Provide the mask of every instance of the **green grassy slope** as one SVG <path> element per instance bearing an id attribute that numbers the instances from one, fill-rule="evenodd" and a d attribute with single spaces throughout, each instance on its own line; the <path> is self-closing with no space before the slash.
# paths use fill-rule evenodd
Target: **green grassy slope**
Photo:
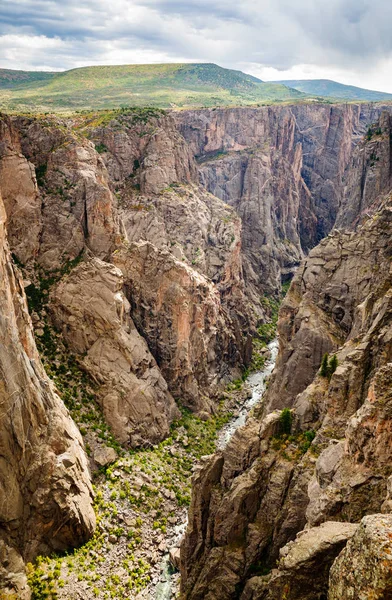
<path id="1" fill-rule="evenodd" d="M 18 82 L 15 74 L 12 80 L 4 75 L 5 71 L 0 71 L 0 109 L 22 111 L 71 111 L 79 109 L 97 109 L 114 108 L 122 106 L 143 106 L 148 105 L 165 108 L 172 106 L 180 107 L 203 106 L 238 106 L 302 98 L 304 94 L 280 84 L 264 82 L 242 72 L 227 69 L 208 63 L 198 64 L 162 64 L 85 67 L 55 74 L 31 73 L 29 78 L 25 79 L 20 75 Z M 12 72 L 21 74 L 26 72 Z"/>
<path id="2" fill-rule="evenodd" d="M 278 82 L 307 94 L 320 97 L 329 97 L 337 99 L 344 99 L 350 101 L 354 100 L 365 101 L 392 101 L 392 94 L 364 89 L 353 86 L 341 84 L 330 80 L 288 80 Z"/>
<path id="3" fill-rule="evenodd" d="M 26 84 L 34 84 L 41 81 L 49 81 L 55 76 L 56 72 L 46 72 L 22 71 L 6 69 L 0 69 L 0 89 L 12 89 L 21 85 Z"/>

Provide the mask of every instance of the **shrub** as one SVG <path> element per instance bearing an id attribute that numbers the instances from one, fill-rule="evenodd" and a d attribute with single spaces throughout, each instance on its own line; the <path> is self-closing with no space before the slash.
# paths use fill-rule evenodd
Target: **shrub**
<path id="1" fill-rule="evenodd" d="M 328 353 L 327 353 L 325 354 L 324 355 L 321 364 L 320 371 L 320 375 L 323 377 L 327 377 L 328 375 Z"/>
<path id="2" fill-rule="evenodd" d="M 292 421 L 292 413 L 290 409 L 288 408 L 284 408 L 281 413 L 279 420 L 280 421 L 281 429 L 283 434 L 289 434 L 291 433 Z"/>
<path id="3" fill-rule="evenodd" d="M 336 371 L 338 364 L 338 360 L 336 354 L 334 354 L 331 358 L 329 362 L 328 369 L 329 373 L 329 377 L 331 377 L 334 372 Z"/>

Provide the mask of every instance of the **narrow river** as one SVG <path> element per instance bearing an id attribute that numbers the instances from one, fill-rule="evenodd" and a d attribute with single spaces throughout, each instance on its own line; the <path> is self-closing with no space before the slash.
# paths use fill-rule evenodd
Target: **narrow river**
<path id="1" fill-rule="evenodd" d="M 278 342 L 276 338 L 268 345 L 269 353 L 264 367 L 261 371 L 251 374 L 246 380 L 251 390 L 251 396 L 245 402 L 236 415 L 221 431 L 217 441 L 217 450 L 223 450 L 226 446 L 237 429 L 245 424 L 248 415 L 251 409 L 259 403 L 266 389 L 266 383 L 274 368 L 278 352 Z M 178 584 L 179 574 L 174 574 L 170 563 L 169 556 L 167 553 L 162 562 L 162 569 L 161 582 L 156 586 L 155 600 L 171 600 L 174 596 Z M 179 546 L 181 539 L 185 532 L 187 524 L 187 515 L 181 524 L 176 526 L 175 532 L 174 547 Z"/>

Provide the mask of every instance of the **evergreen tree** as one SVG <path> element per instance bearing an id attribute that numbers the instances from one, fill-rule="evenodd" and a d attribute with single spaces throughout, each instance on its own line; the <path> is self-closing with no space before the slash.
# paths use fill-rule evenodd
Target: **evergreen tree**
<path id="1" fill-rule="evenodd" d="M 292 414 L 290 409 L 288 408 L 284 408 L 281 413 L 280 418 L 280 423 L 282 431 L 283 434 L 287 434 L 287 435 L 291 433 L 292 421 Z"/>
<path id="2" fill-rule="evenodd" d="M 328 358 L 328 353 L 324 354 L 321 364 L 320 370 L 320 374 L 322 377 L 326 377 L 329 375 Z"/>
<path id="3" fill-rule="evenodd" d="M 329 362 L 328 369 L 328 374 L 330 378 L 334 372 L 335 372 L 338 365 L 338 360 L 336 354 L 334 354 L 331 358 Z"/>

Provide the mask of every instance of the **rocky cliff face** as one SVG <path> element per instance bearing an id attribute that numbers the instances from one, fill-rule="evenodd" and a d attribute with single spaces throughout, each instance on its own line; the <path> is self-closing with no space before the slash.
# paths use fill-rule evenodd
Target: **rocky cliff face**
<path id="1" fill-rule="evenodd" d="M 377 555 L 376 541 L 388 536 L 388 519 L 373 517 L 383 531 L 379 533 L 365 516 L 390 511 L 390 427 L 391 319 L 390 303 L 391 273 L 390 267 L 392 218 L 391 199 L 376 195 L 389 186 L 384 177 L 390 166 L 386 158 L 377 178 L 366 173 L 368 198 L 377 198 L 378 210 L 364 219 L 355 232 L 334 231 L 309 254 L 296 274 L 280 312 L 279 328 L 280 350 L 277 366 L 265 400 L 265 406 L 237 433 L 224 451 L 207 460 L 195 477 L 187 532 L 181 548 L 183 598 L 233 599 L 314 598 L 317 593 L 331 597 L 364 597 L 373 585 L 381 599 L 387 593 L 390 568 L 381 558 L 370 579 L 364 572 L 365 553 Z M 333 539 L 345 540 L 345 522 L 358 523 L 364 518 L 357 537 L 341 555 L 341 546 L 332 544 Z M 338 368 L 323 377 L 318 372 L 324 352 L 336 353 Z M 378 142 L 389 147 L 388 124 L 383 116 L 384 129 Z M 291 434 L 287 433 L 287 414 L 280 412 L 285 407 L 292 407 Z M 309 531 L 292 546 L 285 547 L 302 529 L 312 527 Z M 360 557 L 359 545 L 366 536 L 366 552 Z M 309 585 L 309 577 L 316 563 L 320 569 Z M 332 567 L 330 585 L 327 577 L 337 555 L 337 563 Z M 340 569 L 346 569 L 344 581 L 340 581 Z M 371 191 L 371 180 L 377 191 Z"/>
<path id="2" fill-rule="evenodd" d="M 241 222 L 233 210 L 197 186 L 197 166 L 173 119 L 157 111 L 131 111 L 106 122 L 82 120 L 77 122 L 53 119 L 41 120 L 18 118 L 2 120 L 3 142 L 0 175 L 7 202 L 12 250 L 34 281 L 38 273 L 57 272 L 84 252 L 108 263 L 106 273 L 95 271 L 105 290 L 113 290 L 107 276 L 113 261 L 122 269 L 123 279 L 119 274 L 116 290 L 104 294 L 94 313 L 113 314 L 114 299 L 124 290 L 125 330 L 132 329 L 132 316 L 135 323 L 132 346 L 126 336 L 117 337 L 116 344 L 123 357 L 128 356 L 134 377 L 124 383 L 122 391 L 108 393 L 107 386 L 114 373 L 108 364 L 100 374 L 104 410 L 120 441 L 157 441 L 167 434 L 169 425 L 176 412 L 167 385 L 173 394 L 195 410 L 213 410 L 213 396 L 230 378 L 239 376 L 243 365 L 250 360 L 251 345 L 249 333 L 254 322 L 244 291 L 241 252 Z M 96 289 L 93 273 L 85 286 L 86 265 L 82 276 L 59 284 L 51 305 L 52 322 L 63 331 L 68 344 L 78 354 L 90 352 L 100 334 L 89 332 L 90 340 L 82 350 L 68 317 L 85 316 L 92 289 Z M 150 258 L 161 271 L 155 273 L 134 245 L 128 250 L 129 242 L 149 242 Z M 85 360 L 82 365 L 93 375 L 99 364 L 97 356 L 94 364 Z M 27 237 L 21 235 L 20 227 L 32 221 Z M 23 165 L 24 179 L 18 178 L 19 163 Z M 178 307 L 169 298 L 173 294 L 178 296 Z M 72 295 L 66 294 L 71 285 Z"/>
<path id="3" fill-rule="evenodd" d="M 3 203 L 0 198 L 0 270 L 1 274 L 0 309 L 0 368 L 1 376 L 0 399 L 1 412 L 0 459 L 0 488 L 1 494 L 0 519 L 2 571 L 1 584 L 4 593 L 14 593 L 19 598 L 29 598 L 23 571 L 23 560 L 30 560 L 40 553 L 64 550 L 85 541 L 92 535 L 95 525 L 95 518 L 92 506 L 92 491 L 85 453 L 80 435 L 42 366 L 36 348 L 25 296 L 21 280 L 12 263 L 5 232 L 6 215 Z"/>
<path id="4" fill-rule="evenodd" d="M 73 119 L 8 117 L 0 118 L 0 189 L 3 195 L 11 250 L 34 293 L 46 294 L 44 307 L 40 296 L 34 322 L 54 330 L 96 384 L 96 394 L 107 421 L 121 444 L 137 447 L 162 441 L 178 412 L 173 397 L 204 417 L 215 410 L 221 389 L 249 363 L 252 333 L 265 318 L 264 293 L 278 294 L 281 283 L 297 272 L 280 314 L 280 357 L 264 406 L 233 439 L 225 451 L 205 461 L 196 476 L 187 535 L 182 548 L 183 597 L 208 599 L 297 597 L 317 562 L 324 565 L 308 593 L 326 594 L 328 574 L 337 555 L 343 567 L 359 552 L 355 536 L 363 536 L 364 520 L 344 554 L 338 554 L 356 529 L 342 522 L 359 523 L 366 515 L 391 510 L 389 431 L 390 302 L 391 210 L 387 192 L 391 189 L 390 111 L 380 106 L 298 105 L 252 109 L 217 109 L 166 114 L 151 109 L 123 111 Z M 2 485 L 15 491 L 12 504 L 4 502 L 0 556 L 19 570 L 22 560 L 87 539 L 94 527 L 86 463 L 78 434 L 40 365 L 26 311 L 24 294 L 3 242 L 4 346 L 11 349 L 4 355 L 5 455 Z M 317 375 L 324 352 L 337 354 L 338 368 L 328 378 Z M 291 406 L 293 422 L 289 436 L 281 411 Z M 342 592 L 331 569 L 331 599 Z M 310 531 L 287 547 L 306 526 Z M 380 590 L 387 578 L 380 565 Z"/>
<path id="5" fill-rule="evenodd" d="M 52 292 L 50 308 L 55 326 L 61 331 L 67 344 L 81 360 L 83 367 L 99 384 L 99 396 L 106 422 L 110 425 L 118 440 L 125 445 L 138 446 L 148 440 L 154 444 L 169 433 L 169 425 L 179 412 L 156 363 L 148 349 L 146 341 L 140 336 L 130 316 L 130 306 L 122 291 L 124 282 L 122 272 L 112 265 L 94 258 L 77 266 L 69 276 L 62 279 Z"/>
<path id="6" fill-rule="evenodd" d="M 242 219 L 245 278 L 255 297 L 262 292 L 274 293 L 284 279 L 294 272 L 304 254 L 327 234 L 334 225 L 345 189 L 345 171 L 351 160 L 353 149 L 371 123 L 377 120 L 382 110 L 381 106 L 364 105 L 358 106 L 298 105 L 289 107 L 268 107 L 256 109 L 219 109 L 182 112 L 175 115 L 179 128 L 200 163 L 200 180 L 209 191 L 234 207 Z"/>

